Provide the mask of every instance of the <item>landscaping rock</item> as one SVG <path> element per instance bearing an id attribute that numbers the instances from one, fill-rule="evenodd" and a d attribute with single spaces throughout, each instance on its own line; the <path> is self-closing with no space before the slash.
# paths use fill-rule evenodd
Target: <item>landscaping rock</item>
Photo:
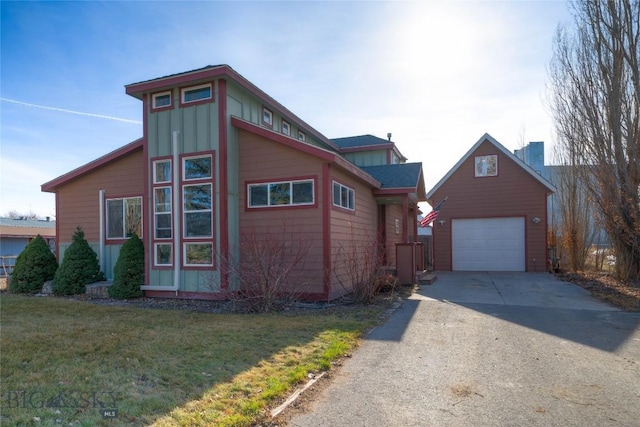
<path id="1" fill-rule="evenodd" d="M 45 281 L 40 293 L 40 294 L 45 295 L 51 295 L 52 293 L 52 282 L 50 279 L 49 281 Z"/>

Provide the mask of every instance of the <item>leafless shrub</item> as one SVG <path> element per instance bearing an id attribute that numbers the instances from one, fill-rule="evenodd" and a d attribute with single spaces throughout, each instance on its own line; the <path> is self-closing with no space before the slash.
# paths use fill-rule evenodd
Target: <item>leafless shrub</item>
<path id="1" fill-rule="evenodd" d="M 383 262 L 383 254 L 378 239 L 366 237 L 359 239 L 352 239 L 341 243 L 335 250 L 333 262 L 333 272 L 337 282 L 347 291 L 351 290 L 351 294 L 356 302 L 367 304 L 373 303 L 377 294 L 384 288 L 394 290 L 397 283 L 396 278 L 382 270 Z"/>
<path id="2" fill-rule="evenodd" d="M 304 267 L 312 243 L 290 233 L 277 233 L 259 230 L 252 228 L 241 234 L 237 251 L 232 251 L 235 255 L 223 256 L 219 255 L 220 263 L 220 276 L 227 276 L 230 286 L 225 292 L 225 298 L 235 302 L 238 309 L 251 312 L 269 312 L 283 309 L 288 303 L 299 299 L 300 289 L 305 286 L 304 273 Z M 210 279 L 208 285 L 219 290 L 219 276 L 216 280 Z"/>

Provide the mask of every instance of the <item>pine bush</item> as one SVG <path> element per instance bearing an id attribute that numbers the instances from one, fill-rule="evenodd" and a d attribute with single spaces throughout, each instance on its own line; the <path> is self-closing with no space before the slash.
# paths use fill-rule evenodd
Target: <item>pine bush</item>
<path id="1" fill-rule="evenodd" d="M 105 280 L 105 276 L 100 270 L 96 252 L 89 245 L 84 236 L 84 231 L 78 226 L 72 238 L 72 242 L 65 252 L 62 262 L 55 275 L 52 286 L 53 293 L 59 295 L 70 295 L 81 294 L 85 292 L 85 285 L 96 282 Z"/>
<path id="2" fill-rule="evenodd" d="M 20 293 L 36 293 L 40 291 L 46 281 L 53 279 L 58 267 L 56 259 L 45 240 L 38 234 L 21 252 L 16 260 L 15 266 L 11 278 L 9 288 L 11 292 Z"/>
<path id="3" fill-rule="evenodd" d="M 144 247 L 143 242 L 134 233 L 121 248 L 114 270 L 114 278 L 112 286 L 108 290 L 109 296 L 118 299 L 124 299 L 137 298 L 143 296 L 143 292 L 140 287 L 144 280 Z"/>

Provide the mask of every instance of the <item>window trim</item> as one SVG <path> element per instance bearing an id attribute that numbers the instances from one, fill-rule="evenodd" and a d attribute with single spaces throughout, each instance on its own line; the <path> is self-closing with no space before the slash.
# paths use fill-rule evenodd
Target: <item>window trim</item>
<path id="1" fill-rule="evenodd" d="M 200 240 L 196 241 L 182 241 L 182 267 L 186 269 L 210 269 L 214 267 L 215 263 L 215 257 L 214 246 L 213 241 L 203 241 Z M 187 264 L 187 247 L 190 245 L 211 245 L 211 263 L 203 264 Z"/>
<path id="2" fill-rule="evenodd" d="M 153 185 L 159 185 L 163 186 L 172 182 L 172 166 L 173 168 L 171 157 L 162 157 L 153 159 L 152 160 L 152 181 Z M 169 163 L 170 167 L 169 179 L 166 181 L 158 181 L 156 171 L 157 173 L 156 164 L 159 163 Z"/>
<path id="3" fill-rule="evenodd" d="M 124 195 L 122 196 L 114 196 L 106 197 L 104 205 L 105 215 L 105 221 L 104 225 L 105 229 L 105 241 L 111 244 L 125 243 L 130 237 L 125 236 L 109 237 L 109 202 L 116 200 L 123 200 L 123 216 L 124 214 L 124 209 L 126 209 L 124 201 L 130 199 L 140 199 L 140 234 L 139 238 L 144 239 L 144 215 L 143 196 L 137 195 Z M 123 220 L 123 235 L 125 224 Z"/>
<path id="4" fill-rule="evenodd" d="M 153 196 L 152 198 L 153 208 L 154 234 L 153 232 L 154 241 L 159 241 L 164 242 L 172 240 L 174 235 L 173 224 L 173 216 L 174 212 L 173 201 L 173 185 L 159 185 L 152 188 Z M 161 189 L 166 189 L 167 187 L 170 191 L 170 198 L 169 196 L 170 210 L 167 212 L 156 212 L 156 190 Z M 158 237 L 156 233 L 158 230 L 158 225 L 157 216 L 160 215 L 168 215 L 170 218 L 170 222 L 171 226 L 169 229 L 171 233 L 171 237 Z"/>
<path id="5" fill-rule="evenodd" d="M 304 131 L 300 130 L 298 130 L 298 136 L 297 138 L 299 141 L 306 142 L 306 133 Z"/>
<path id="6" fill-rule="evenodd" d="M 153 253 L 154 254 L 153 259 L 153 266 L 157 269 L 168 269 L 174 266 L 173 254 L 174 256 L 173 240 L 169 241 L 160 241 L 154 242 L 153 247 L 154 248 Z M 158 261 L 158 246 L 165 245 L 170 247 L 170 263 L 166 264 L 160 264 L 156 261 Z"/>
<path id="7" fill-rule="evenodd" d="M 356 208 L 356 198 L 355 189 L 333 179 L 331 189 L 331 196 L 332 206 L 337 209 L 344 210 L 350 212 L 355 212 Z M 341 204 L 335 204 L 335 199 L 334 192 L 337 185 L 340 190 L 340 194 L 342 194 L 342 189 L 347 189 L 347 198 L 351 193 L 351 199 L 353 202 L 353 207 L 345 206 Z"/>
<path id="8" fill-rule="evenodd" d="M 291 136 L 291 126 L 289 122 L 283 119 L 282 118 L 281 126 L 281 130 L 282 134 L 289 136 Z M 285 130 L 286 127 L 286 132 Z"/>
<path id="9" fill-rule="evenodd" d="M 213 219 L 214 209 L 214 199 L 215 195 L 214 191 L 213 182 L 211 180 L 194 183 L 190 182 L 181 184 L 181 196 L 182 204 L 181 202 L 182 226 L 182 239 L 190 241 L 194 240 L 213 239 L 214 233 L 214 223 Z M 210 206 L 208 209 L 190 210 L 185 209 L 185 187 L 205 186 L 206 185 L 210 186 Z M 211 229 L 211 235 L 197 236 L 186 236 L 187 226 L 186 215 L 190 213 L 203 213 L 206 212 L 210 213 Z"/>
<path id="10" fill-rule="evenodd" d="M 181 219 L 180 230 L 175 231 L 179 233 L 181 255 L 180 268 L 183 270 L 216 270 L 216 264 L 216 183 L 215 179 L 216 175 L 216 160 L 215 151 L 203 151 L 199 152 L 185 153 L 180 155 L 180 169 L 179 173 L 180 181 L 177 188 L 180 193 L 179 197 L 180 203 L 176 210 Z M 210 209 L 199 211 L 186 211 L 185 206 L 184 191 L 185 187 L 195 185 L 209 185 L 211 192 L 211 204 Z M 190 212 L 209 212 L 211 223 L 211 236 L 185 236 L 186 230 L 186 226 L 185 215 Z M 211 161 L 211 176 L 207 177 L 185 179 L 185 160 L 192 158 L 201 158 L 204 157 L 210 157 Z M 187 264 L 187 246 L 192 244 L 203 244 L 210 245 L 212 249 L 212 262 L 209 264 Z"/>
<path id="11" fill-rule="evenodd" d="M 477 178 L 494 177 L 498 176 L 498 154 L 489 154 L 487 155 L 479 155 L 474 157 L 474 177 Z M 483 160 L 487 160 L 487 167 L 483 172 L 481 165 Z M 493 163 L 491 166 L 489 163 Z M 492 169 L 489 169 L 490 165 Z"/>
<path id="12" fill-rule="evenodd" d="M 196 105 L 205 103 L 214 102 L 214 91 L 213 82 L 180 88 L 180 107 L 187 106 Z M 200 98 L 196 100 L 186 101 L 185 98 L 185 93 L 189 91 L 194 91 L 203 88 L 209 88 L 210 92 L 209 96 L 205 98 Z"/>
<path id="13" fill-rule="evenodd" d="M 267 106 L 262 106 L 262 116 L 261 121 L 264 126 L 272 129 L 273 128 L 274 120 L 273 111 L 266 107 Z"/>
<path id="14" fill-rule="evenodd" d="M 181 181 L 184 182 L 205 181 L 207 180 L 211 181 L 213 179 L 214 171 L 214 157 L 212 152 L 204 152 L 201 154 L 187 154 L 181 155 L 180 161 L 181 163 Z M 187 178 L 185 174 L 186 174 L 186 169 L 185 164 L 187 160 L 191 159 L 202 158 L 206 158 L 206 157 L 210 158 L 211 162 L 210 176 L 194 178 Z"/>
<path id="15" fill-rule="evenodd" d="M 159 111 L 171 109 L 173 106 L 173 94 L 171 90 L 163 91 L 151 94 L 151 111 Z M 169 104 L 160 106 L 156 106 L 156 99 L 167 95 L 169 96 Z"/>
<path id="16" fill-rule="evenodd" d="M 317 176 L 299 176 L 301 177 L 284 178 L 265 181 L 266 180 L 245 181 L 244 190 L 245 188 L 245 211 L 271 210 L 274 209 L 290 209 L 313 208 L 317 207 L 318 203 L 317 192 Z M 270 205 L 270 198 L 268 197 L 266 205 L 251 206 L 251 194 L 250 187 L 267 185 L 267 190 L 269 185 L 283 184 L 287 183 L 290 184 L 290 193 L 293 188 L 293 183 L 301 183 L 304 182 L 310 182 L 312 185 L 312 194 L 313 200 L 309 203 L 298 203 L 294 204 L 292 198 L 289 204 Z"/>

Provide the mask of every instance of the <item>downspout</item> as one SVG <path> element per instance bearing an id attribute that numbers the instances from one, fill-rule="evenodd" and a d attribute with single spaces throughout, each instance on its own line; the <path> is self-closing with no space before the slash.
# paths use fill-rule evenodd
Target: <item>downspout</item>
<path id="1" fill-rule="evenodd" d="M 99 192 L 99 261 L 100 271 L 105 272 L 105 213 L 105 190 L 101 189 Z"/>
<path id="2" fill-rule="evenodd" d="M 172 177 L 173 183 L 172 188 L 173 234 L 173 247 L 174 251 L 173 258 L 174 265 L 173 274 L 173 284 L 170 286 L 159 286 L 155 285 L 141 286 L 141 290 L 158 291 L 175 291 L 177 297 L 180 286 L 180 273 L 181 257 L 179 232 L 180 228 L 180 219 L 178 206 L 180 202 L 179 183 L 180 174 L 179 171 L 179 154 L 178 139 L 179 131 L 172 131 Z"/>

